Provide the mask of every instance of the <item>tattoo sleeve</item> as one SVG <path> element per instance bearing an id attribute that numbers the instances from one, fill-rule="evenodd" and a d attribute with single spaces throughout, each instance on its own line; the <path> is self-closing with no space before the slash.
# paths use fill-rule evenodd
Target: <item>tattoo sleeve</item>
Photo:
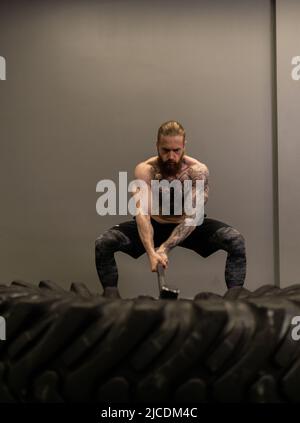
<path id="1" fill-rule="evenodd" d="M 169 251 L 176 246 L 190 235 L 197 226 L 191 226 L 186 224 L 185 219 L 182 223 L 178 224 L 172 232 L 168 239 L 163 243 L 164 248 Z M 204 204 L 206 204 L 208 197 L 209 188 L 208 183 L 208 179 L 209 173 L 208 169 L 205 165 L 201 165 L 203 166 L 191 167 L 190 172 L 190 177 L 193 182 L 192 199 L 193 206 L 195 206 L 196 200 L 195 201 L 196 189 L 195 191 L 196 180 L 204 180 Z"/>
<path id="2" fill-rule="evenodd" d="M 202 165 L 197 165 L 199 166 L 191 167 L 190 172 L 190 177 L 193 182 L 193 187 L 195 186 L 196 182 L 196 180 L 204 180 L 204 203 L 205 205 L 208 199 L 209 187 L 208 183 L 209 171 L 207 167 L 208 166 Z M 195 195 L 195 191 L 193 191 L 193 196 Z M 193 205 L 194 203 L 194 197 L 193 199 Z"/>
<path id="3" fill-rule="evenodd" d="M 168 239 L 163 243 L 163 247 L 165 248 L 167 252 L 169 251 L 177 245 L 192 233 L 196 226 L 191 226 L 185 225 L 185 224 L 184 220 L 182 223 L 178 224 L 172 232 Z"/>

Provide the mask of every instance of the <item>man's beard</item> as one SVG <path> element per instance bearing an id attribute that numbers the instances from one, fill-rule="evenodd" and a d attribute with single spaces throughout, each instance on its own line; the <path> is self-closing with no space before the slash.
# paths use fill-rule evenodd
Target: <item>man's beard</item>
<path id="1" fill-rule="evenodd" d="M 163 176 L 175 176 L 179 171 L 181 167 L 183 160 L 184 153 L 182 153 L 182 155 L 180 159 L 177 163 L 173 161 L 168 160 L 164 162 L 161 158 L 162 157 L 158 156 L 158 165 Z"/>

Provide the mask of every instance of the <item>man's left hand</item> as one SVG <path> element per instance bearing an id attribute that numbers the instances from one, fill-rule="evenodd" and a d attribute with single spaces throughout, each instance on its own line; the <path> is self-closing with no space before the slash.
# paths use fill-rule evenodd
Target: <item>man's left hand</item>
<path id="1" fill-rule="evenodd" d="M 168 266 L 168 257 L 166 248 L 162 245 L 157 249 L 156 248 L 156 253 L 160 254 L 166 261 L 167 264 L 166 269 Z"/>

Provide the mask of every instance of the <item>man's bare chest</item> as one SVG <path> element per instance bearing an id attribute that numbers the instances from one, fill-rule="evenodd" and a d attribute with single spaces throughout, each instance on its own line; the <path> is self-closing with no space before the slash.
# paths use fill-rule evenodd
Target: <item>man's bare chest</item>
<path id="1" fill-rule="evenodd" d="M 154 169 L 153 174 L 151 186 L 152 188 L 152 194 L 154 194 L 155 198 L 158 198 L 159 206 L 159 214 L 168 213 L 171 217 L 172 215 L 181 214 L 184 206 L 185 190 L 185 181 L 191 181 L 192 177 L 190 167 L 185 167 L 187 168 L 181 170 L 175 177 L 166 177 L 162 174 L 158 168 Z"/>

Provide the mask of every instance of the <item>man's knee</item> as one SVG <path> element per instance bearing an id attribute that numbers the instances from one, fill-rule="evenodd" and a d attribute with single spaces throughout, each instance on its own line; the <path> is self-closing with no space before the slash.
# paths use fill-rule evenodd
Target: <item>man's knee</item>
<path id="1" fill-rule="evenodd" d="M 244 255 L 246 250 L 245 239 L 243 235 L 236 229 L 231 227 L 225 227 L 227 228 L 222 228 L 217 231 L 218 232 L 218 236 L 223 247 L 227 252 L 232 253 L 239 255 Z"/>
<path id="2" fill-rule="evenodd" d="M 95 241 L 95 246 L 96 254 L 107 253 L 112 253 L 117 251 L 128 241 L 125 235 L 121 232 L 117 230 L 113 229 L 109 229 L 99 236 Z"/>
<path id="3" fill-rule="evenodd" d="M 95 245 L 96 253 L 100 254 L 101 253 L 110 251 L 114 251 L 114 250 L 117 246 L 117 242 L 116 235 L 110 231 L 108 230 L 99 236 L 95 241 Z"/>
<path id="4" fill-rule="evenodd" d="M 234 229 L 232 231 L 230 243 L 231 249 L 232 250 L 236 253 L 244 254 L 245 252 L 245 239 L 241 233 L 238 230 Z"/>

